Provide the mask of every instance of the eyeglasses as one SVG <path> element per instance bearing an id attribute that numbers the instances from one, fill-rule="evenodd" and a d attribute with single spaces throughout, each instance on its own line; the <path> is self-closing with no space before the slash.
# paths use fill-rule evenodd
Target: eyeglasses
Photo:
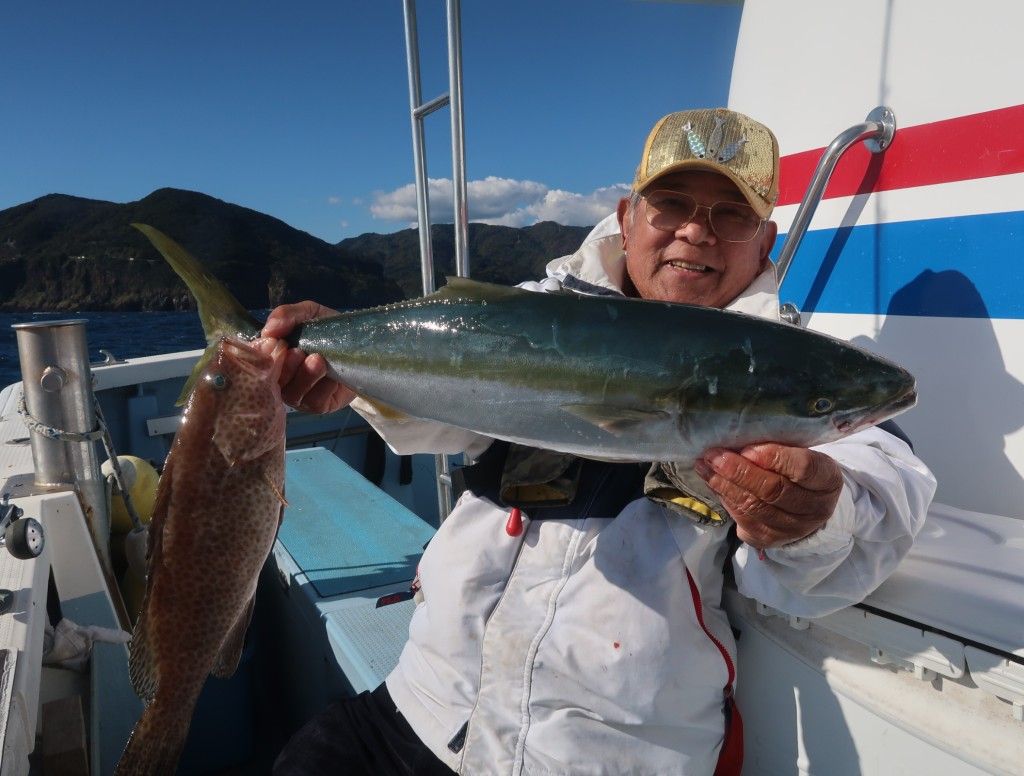
<path id="1" fill-rule="evenodd" d="M 651 226 L 662 231 L 673 232 L 693 221 L 700 209 L 708 210 L 710 228 L 719 239 L 728 242 L 748 242 L 756 236 L 764 220 L 749 205 L 737 202 L 721 201 L 708 206 L 699 204 L 693 196 L 681 192 L 666 190 L 656 190 L 641 195 L 646 201 L 646 219 Z"/>

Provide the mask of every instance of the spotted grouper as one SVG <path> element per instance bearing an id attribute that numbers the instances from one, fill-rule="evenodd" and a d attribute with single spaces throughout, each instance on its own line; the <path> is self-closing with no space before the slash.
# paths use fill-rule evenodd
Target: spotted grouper
<path id="1" fill-rule="evenodd" d="M 147 591 L 141 614 L 131 639 L 129 668 L 133 686 L 146 705 L 114 773 L 119 774 L 173 774 L 186 738 L 194 706 L 208 675 L 230 677 L 238 665 L 251 616 L 259 572 L 271 548 L 283 514 L 285 412 L 277 382 L 282 360 L 238 339 L 222 338 L 211 349 L 209 360 L 192 384 L 181 425 L 164 466 L 149 534 Z"/>

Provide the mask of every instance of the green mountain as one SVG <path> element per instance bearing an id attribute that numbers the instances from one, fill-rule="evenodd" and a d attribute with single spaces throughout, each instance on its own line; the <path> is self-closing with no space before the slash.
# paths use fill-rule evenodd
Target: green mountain
<path id="1" fill-rule="evenodd" d="M 528 227 L 518 228 L 472 223 L 468 225 L 468 247 L 470 275 L 478 280 L 509 285 L 544 277 L 544 267 L 549 260 L 575 251 L 592 227 L 563 226 L 552 222 L 542 222 Z M 385 277 L 399 284 L 405 297 L 422 295 L 422 280 L 418 230 L 408 229 L 392 234 L 370 233 L 344 240 L 337 245 L 344 258 L 360 258 L 382 265 Z M 443 286 L 447 275 L 455 274 L 454 231 L 451 225 L 434 225 L 431 230 L 435 287 Z"/>
<path id="2" fill-rule="evenodd" d="M 418 232 L 412 228 L 388 235 L 366 234 L 332 245 L 269 216 L 200 193 L 164 188 L 138 201 L 122 204 L 53 194 L 0 212 L 0 310 L 158 310 L 191 308 L 193 303 L 185 287 L 131 222 L 147 223 L 167 233 L 204 262 L 251 310 L 309 298 L 337 308 L 365 307 L 421 294 Z M 503 284 L 542 276 L 545 262 L 576 249 L 589 229 L 545 222 L 521 229 L 475 224 L 469 226 L 470 267 L 473 277 Z M 442 285 L 444 275 L 453 273 L 453 231 L 450 225 L 432 227 L 435 273 Z"/>

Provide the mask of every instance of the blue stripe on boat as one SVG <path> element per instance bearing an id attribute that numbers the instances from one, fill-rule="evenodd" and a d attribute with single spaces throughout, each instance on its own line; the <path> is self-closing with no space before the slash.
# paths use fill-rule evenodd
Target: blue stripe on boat
<path id="1" fill-rule="evenodd" d="M 1024 212 L 1010 212 L 808 231 L 782 288 L 781 300 L 795 302 L 804 312 L 905 315 L 980 318 L 1024 319 Z M 780 234 L 772 257 L 776 257 L 785 238 Z"/>

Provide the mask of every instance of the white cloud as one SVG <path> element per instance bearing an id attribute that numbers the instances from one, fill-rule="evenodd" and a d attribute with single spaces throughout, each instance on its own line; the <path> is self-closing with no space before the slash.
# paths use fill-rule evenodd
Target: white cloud
<path id="1" fill-rule="evenodd" d="M 541 199 L 527 206 L 491 219 L 474 219 L 490 223 L 512 226 L 524 226 L 543 221 L 553 221 L 566 225 L 590 225 L 595 224 L 614 210 L 622 197 L 628 196 L 629 188 L 628 184 L 617 184 L 613 186 L 599 188 L 588 194 L 582 194 L 555 189 L 547 191 Z"/>
<path id="2" fill-rule="evenodd" d="M 588 193 L 578 193 L 549 188 L 540 182 L 490 176 L 482 180 L 469 181 L 466 186 L 470 220 L 510 226 L 524 226 L 546 220 L 552 220 L 567 225 L 592 225 L 614 210 L 620 198 L 628 195 L 629 188 L 626 183 L 600 188 Z M 409 184 L 389 192 L 375 192 L 369 209 L 375 219 L 415 223 L 417 217 L 415 186 Z M 429 192 L 432 223 L 450 223 L 453 219 L 453 185 L 451 179 L 429 179 Z"/>
<path id="3" fill-rule="evenodd" d="M 341 203 L 341 198 L 337 196 L 329 196 L 327 201 L 331 205 L 337 205 Z"/>
<path id="4" fill-rule="evenodd" d="M 370 211 L 374 218 L 385 220 L 399 220 L 406 221 L 417 218 L 415 185 L 409 184 L 391 192 L 374 192 Z"/>

